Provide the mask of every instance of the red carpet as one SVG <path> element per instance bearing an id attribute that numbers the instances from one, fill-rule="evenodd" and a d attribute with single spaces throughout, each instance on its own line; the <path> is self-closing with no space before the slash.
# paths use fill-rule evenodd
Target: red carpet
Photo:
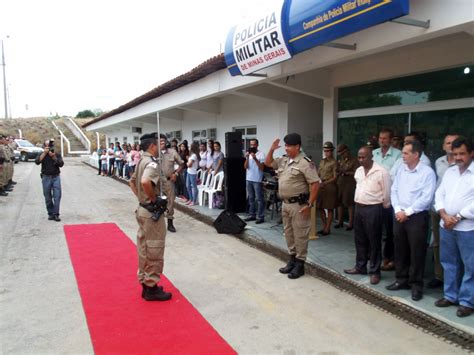
<path id="1" fill-rule="evenodd" d="M 115 224 L 96 224 L 94 225 L 70 225 L 64 227 L 67 241 L 95 353 L 100 354 L 125 354 L 235 354 L 235 352 L 177 289 L 164 276 L 160 283 L 166 290 L 173 293 L 173 300 L 165 302 L 146 302 L 140 297 L 141 289 L 136 277 L 137 265 L 136 247 Z"/>

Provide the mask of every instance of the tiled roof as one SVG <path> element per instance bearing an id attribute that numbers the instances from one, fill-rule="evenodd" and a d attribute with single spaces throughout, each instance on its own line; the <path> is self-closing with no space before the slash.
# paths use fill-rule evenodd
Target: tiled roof
<path id="1" fill-rule="evenodd" d="M 220 54 L 207 60 L 188 72 L 177 77 L 136 98 L 131 101 L 88 122 L 81 126 L 84 128 L 92 124 L 112 116 L 123 112 L 150 100 L 158 97 L 198 80 L 203 78 L 208 75 L 222 69 L 226 68 L 226 64 L 224 58 L 224 54 Z"/>

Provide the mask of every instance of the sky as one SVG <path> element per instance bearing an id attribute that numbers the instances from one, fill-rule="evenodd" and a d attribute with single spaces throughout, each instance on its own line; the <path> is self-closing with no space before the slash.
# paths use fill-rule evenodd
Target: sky
<path id="1" fill-rule="evenodd" d="M 180 0 L 169 1 L 151 0 L 117 1 L 93 0 L 1 0 L 0 5 L 0 38 L 4 45 L 9 118 L 57 115 L 75 116 L 78 112 L 87 109 L 109 111 L 192 69 L 204 61 L 223 51 L 226 37 L 232 26 L 244 22 L 260 13 L 269 6 L 279 4 L 281 0 Z M 3 81 L 1 82 L 0 117 L 4 118 Z"/>

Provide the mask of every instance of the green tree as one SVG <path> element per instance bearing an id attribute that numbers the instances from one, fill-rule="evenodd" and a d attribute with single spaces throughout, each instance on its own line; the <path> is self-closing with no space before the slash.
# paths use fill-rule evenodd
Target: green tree
<path id="1" fill-rule="evenodd" d="M 85 118 L 96 117 L 96 116 L 92 110 L 84 110 L 77 113 L 76 118 Z"/>

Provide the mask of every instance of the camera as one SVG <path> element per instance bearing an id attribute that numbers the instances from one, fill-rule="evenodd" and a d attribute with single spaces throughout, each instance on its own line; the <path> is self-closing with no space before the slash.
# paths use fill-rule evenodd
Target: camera
<path id="1" fill-rule="evenodd" d="M 248 147 L 248 151 L 249 155 L 251 153 L 256 154 L 257 152 L 257 148 L 255 147 L 250 147 L 249 149 Z"/>
<path id="2" fill-rule="evenodd" d="M 54 150 L 54 141 L 51 140 L 48 145 L 49 149 L 50 152 L 52 153 L 56 152 Z"/>

